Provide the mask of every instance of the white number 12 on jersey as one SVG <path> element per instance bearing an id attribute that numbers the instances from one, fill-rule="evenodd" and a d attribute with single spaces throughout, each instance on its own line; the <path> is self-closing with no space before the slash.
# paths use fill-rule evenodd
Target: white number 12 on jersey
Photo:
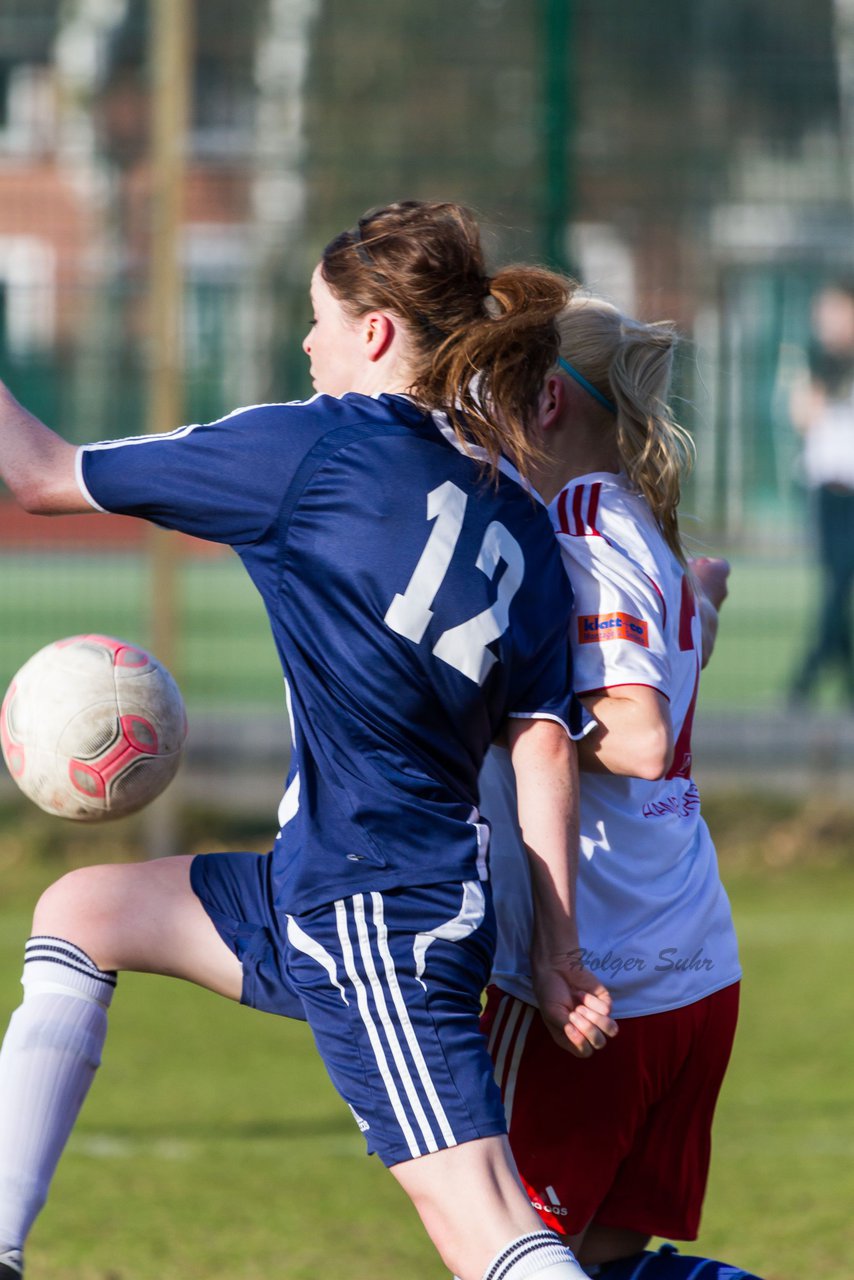
<path id="1" fill-rule="evenodd" d="M 525 563 L 522 548 L 501 522 L 493 521 L 487 527 L 475 565 L 491 580 L 502 560 L 507 567 L 499 583 L 496 600 L 492 606 L 466 621 L 443 632 L 432 648 L 435 655 L 478 684 L 482 684 L 496 659 L 486 646 L 503 634 L 508 625 L 510 604 L 523 579 Z M 405 592 L 395 595 L 384 620 L 392 630 L 416 643 L 420 643 L 433 616 L 432 605 L 448 571 L 461 532 L 468 496 L 447 480 L 427 495 L 427 520 L 435 522 Z"/>

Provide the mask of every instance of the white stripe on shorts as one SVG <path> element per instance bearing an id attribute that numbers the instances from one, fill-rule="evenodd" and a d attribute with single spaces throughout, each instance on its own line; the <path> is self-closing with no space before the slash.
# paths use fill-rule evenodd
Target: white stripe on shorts
<path id="1" fill-rule="evenodd" d="M 356 968 L 349 936 L 345 900 L 338 900 L 334 903 L 339 937 L 345 969 L 357 994 L 357 1006 L 367 1031 L 369 1040 L 374 1052 L 378 1068 L 394 1112 L 405 1138 L 412 1157 L 416 1158 L 422 1154 L 402 1103 L 395 1079 L 390 1069 L 368 1002 L 366 988 Z"/>
<path id="2" fill-rule="evenodd" d="M 416 935 L 414 946 L 414 955 L 416 963 L 415 976 L 426 991 L 423 975 L 426 967 L 426 951 L 436 938 L 452 941 L 463 940 L 478 929 L 483 922 L 485 914 L 485 896 L 481 884 L 476 881 L 463 882 L 463 900 L 460 912 L 451 920 L 429 932 L 420 933 Z"/>
<path id="3" fill-rule="evenodd" d="M 312 958 L 326 971 L 333 986 L 338 990 L 345 1005 L 349 1005 L 344 988 L 338 978 L 337 969 L 334 957 L 319 943 L 305 932 L 296 922 L 292 916 L 287 915 L 287 937 L 290 944 L 297 950 L 302 952 Z"/>
<path id="4" fill-rule="evenodd" d="M 360 894 L 334 903 L 344 966 L 357 994 L 357 1003 L 389 1100 L 413 1158 L 439 1149 L 436 1127 L 446 1147 L 456 1146 L 457 1140 L 433 1080 L 405 1001 L 389 944 L 382 894 L 372 891 L 370 917 L 367 911 L 367 895 Z M 358 969 L 349 934 L 349 911 L 353 915 L 362 973 Z M 404 1095 L 420 1132 L 420 1141 L 405 1108 Z"/>
<path id="5" fill-rule="evenodd" d="M 387 1004 L 385 993 L 377 973 L 371 949 L 365 908 L 364 895 L 360 894 L 352 898 L 355 923 L 364 969 L 372 990 L 381 1023 L 404 1089 L 419 1126 L 428 1151 L 437 1151 L 438 1144 L 418 1094 Z M 390 953 L 385 967 L 388 975 L 390 965 L 389 985 L 396 1010 L 400 1016 L 402 1002 L 397 1001 L 400 994 L 393 968 Z M 386 956 L 380 944 L 380 951 L 386 963 Z M 376 904 L 374 904 L 374 920 L 376 923 Z M 380 897 L 376 893 L 371 898 Z M 404 1015 L 408 1018 L 404 1006 Z"/>
<path id="6" fill-rule="evenodd" d="M 431 1077 L 401 992 L 391 953 L 388 944 L 388 938 L 384 918 L 382 895 L 372 891 L 373 915 L 377 933 L 378 947 L 384 963 L 388 984 L 391 991 L 397 1013 L 424 1089 L 442 1133 L 446 1146 L 456 1146 L 456 1139 Z"/>
<path id="7" fill-rule="evenodd" d="M 510 1128 L 519 1065 L 535 1009 L 514 997 L 507 996 L 502 999 L 489 1043 L 489 1050 L 495 1061 L 494 1077 L 502 1093 L 507 1127 Z M 511 1060 L 507 1066 L 508 1053 Z"/>

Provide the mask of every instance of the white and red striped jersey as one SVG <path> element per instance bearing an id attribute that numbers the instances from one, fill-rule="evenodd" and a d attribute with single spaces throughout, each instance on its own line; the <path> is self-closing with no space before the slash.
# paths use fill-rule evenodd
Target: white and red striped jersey
<path id="1" fill-rule="evenodd" d="M 550 505 L 550 512 L 575 597 L 570 640 L 578 694 L 626 685 L 649 685 L 669 700 L 676 748 L 668 777 L 656 781 L 589 773 L 582 774 L 581 847 L 577 900 L 582 964 L 600 975 L 612 993 L 615 1016 L 636 1016 L 683 1006 L 736 981 L 740 975 L 737 945 L 728 903 L 691 768 L 691 734 L 701 663 L 701 627 L 691 581 L 667 545 L 647 504 L 622 475 L 601 472 L 571 481 Z M 481 775 L 481 811 L 493 824 L 490 857 L 500 931 L 493 980 L 510 993 L 533 1003 L 529 966 L 531 907 L 526 860 L 517 823 L 513 775 L 507 752 L 493 747 Z"/>

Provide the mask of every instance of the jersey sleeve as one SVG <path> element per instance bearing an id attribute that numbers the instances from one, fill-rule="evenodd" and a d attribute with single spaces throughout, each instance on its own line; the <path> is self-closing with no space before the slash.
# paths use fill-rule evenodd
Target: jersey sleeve
<path id="1" fill-rule="evenodd" d="M 544 573 L 539 576 L 536 600 L 527 602 L 525 631 L 527 639 L 524 662 L 520 664 L 520 678 L 512 692 L 508 712 L 511 718 L 542 718 L 555 720 L 564 725 L 572 738 L 582 736 L 582 709 L 574 693 L 572 649 L 568 643 L 573 604 L 573 592 L 558 558 L 554 556 L 552 574 Z"/>
<path id="2" fill-rule="evenodd" d="M 538 663 L 533 668 L 533 677 L 515 697 L 508 713 L 511 718 L 540 719 L 551 719 L 562 723 L 572 738 L 581 737 L 584 731 L 582 725 L 583 710 L 575 695 L 573 687 L 573 669 L 571 651 L 566 640 L 566 631 L 562 630 L 559 636 L 555 636 L 556 643 L 540 652 Z"/>
<path id="3" fill-rule="evenodd" d="M 669 697 L 670 667 L 664 630 L 665 610 L 660 590 L 622 548 L 600 535 L 577 536 L 559 533 L 558 539 L 575 598 L 570 633 L 574 670 L 574 686 L 579 694 L 626 684 L 646 685 Z"/>
<path id="4" fill-rule="evenodd" d="M 135 516 L 203 539 L 239 547 L 258 541 L 274 520 L 285 495 L 305 456 L 328 427 L 315 402 L 247 407 L 213 423 L 183 427 L 169 434 L 137 437 L 83 446 L 78 452 L 77 467 L 78 482 L 83 496 L 98 510 Z"/>

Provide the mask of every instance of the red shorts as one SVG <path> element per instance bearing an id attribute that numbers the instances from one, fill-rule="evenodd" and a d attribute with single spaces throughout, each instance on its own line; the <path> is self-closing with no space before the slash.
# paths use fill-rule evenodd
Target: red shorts
<path id="1" fill-rule="evenodd" d="M 491 986 L 482 1020 L 505 1106 L 512 1150 L 533 1204 L 547 1225 L 562 1234 L 574 1235 L 590 1223 L 683 1240 L 696 1239 L 708 1174 L 713 1113 L 731 1051 L 737 1019 L 739 990 L 738 982 L 691 1005 L 667 1012 L 620 1020 L 618 1036 L 588 1059 L 578 1059 L 554 1043 L 535 1008 Z"/>

